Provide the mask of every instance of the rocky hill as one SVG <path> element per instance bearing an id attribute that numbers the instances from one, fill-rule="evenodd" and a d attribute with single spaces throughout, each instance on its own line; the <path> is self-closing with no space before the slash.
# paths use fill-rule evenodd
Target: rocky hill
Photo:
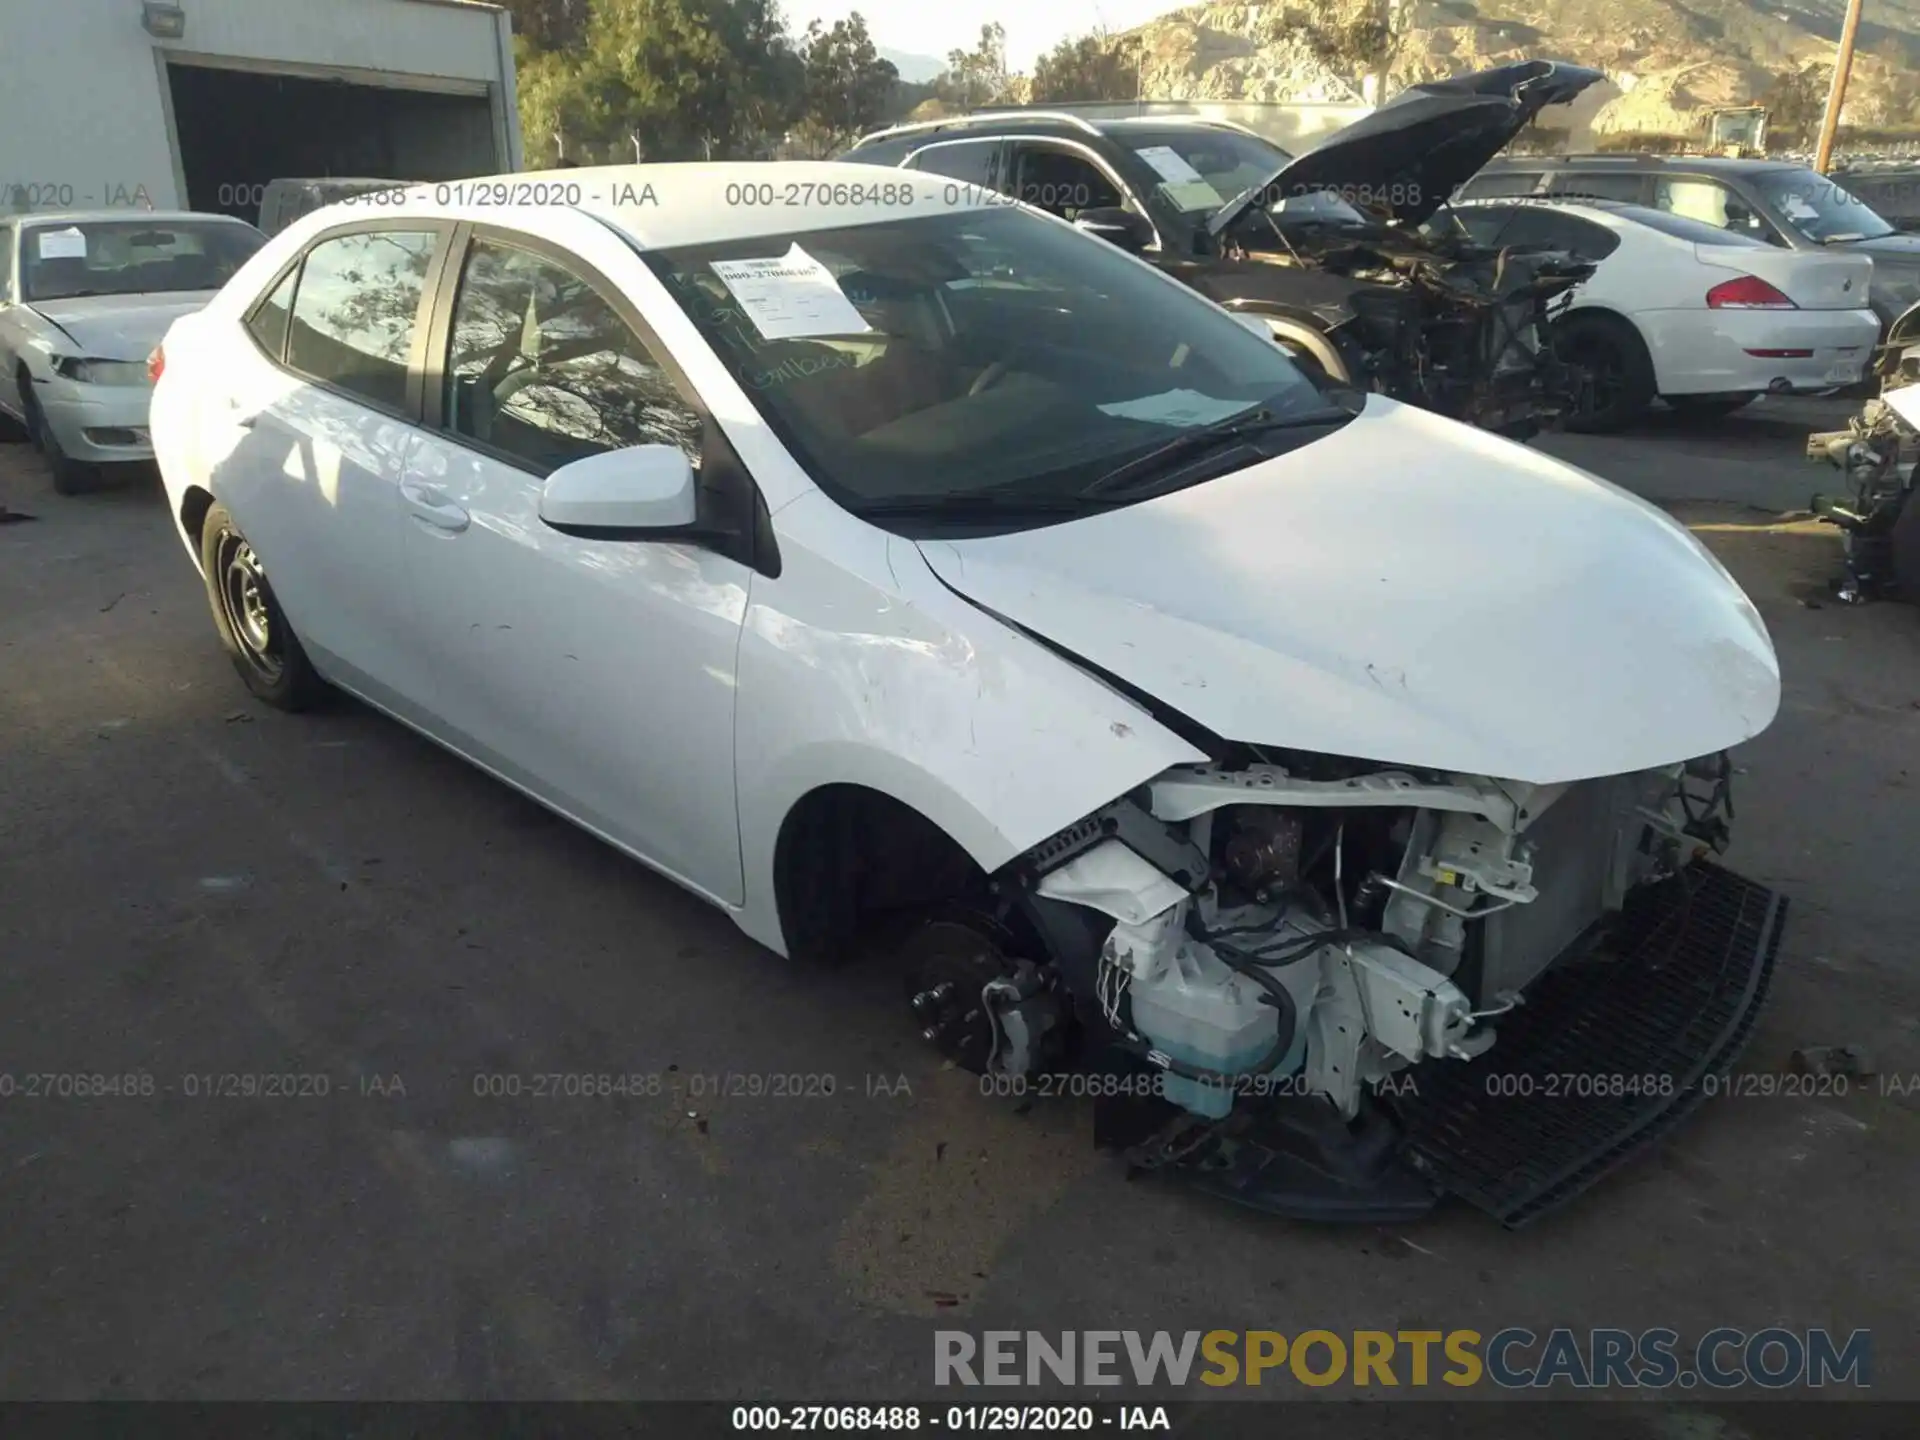
<path id="1" fill-rule="evenodd" d="M 1705 107 L 1772 102 L 1791 89 L 1825 98 L 1845 0 L 1395 0 L 1397 40 L 1386 87 L 1388 93 L 1410 83 L 1529 57 L 1556 58 L 1604 69 L 1613 83 L 1590 96 L 1578 121 L 1600 136 L 1611 132 L 1689 134 Z M 1143 95 L 1157 99 L 1353 102 L 1373 95 L 1364 22 L 1374 13 L 1367 0 L 1323 0 L 1313 4 L 1213 4 L 1177 10 L 1115 39 L 1139 52 Z M 1882 130 L 1920 126 L 1920 0 L 1874 0 L 1863 23 L 1843 120 L 1851 127 Z"/>

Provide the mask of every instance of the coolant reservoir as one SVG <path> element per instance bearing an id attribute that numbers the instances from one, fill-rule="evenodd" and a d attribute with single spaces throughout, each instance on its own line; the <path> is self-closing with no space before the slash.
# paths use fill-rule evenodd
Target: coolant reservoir
<path id="1" fill-rule="evenodd" d="M 1263 988 L 1189 939 L 1143 976 L 1134 977 L 1129 994 L 1134 1028 L 1156 1048 L 1185 1065 L 1229 1076 L 1246 1075 L 1271 1050 L 1277 1037 L 1278 1011 L 1264 999 Z M 1213 1118 L 1225 1117 L 1233 1104 L 1232 1086 L 1199 1082 L 1169 1073 L 1165 1083 L 1165 1098 L 1193 1112 Z M 1305 1034 L 1296 1033 L 1290 1054 L 1277 1067 L 1281 1074 L 1298 1066 Z"/>

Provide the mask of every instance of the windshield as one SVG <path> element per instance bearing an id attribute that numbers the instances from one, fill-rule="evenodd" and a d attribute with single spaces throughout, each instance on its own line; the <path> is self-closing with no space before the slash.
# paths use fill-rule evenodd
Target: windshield
<path id="1" fill-rule="evenodd" d="M 1828 178 L 1812 170 L 1788 170 L 1756 177 L 1755 186 L 1778 213 L 1805 238 L 1821 243 L 1852 239 L 1872 239 L 1895 233 L 1895 229 L 1864 202 Z"/>
<path id="2" fill-rule="evenodd" d="M 1183 212 L 1194 214 L 1209 212 L 1266 181 L 1292 158 L 1288 153 L 1258 137 L 1231 130 L 1194 126 L 1164 131 L 1137 131 L 1130 128 L 1117 133 L 1158 176 L 1162 193 Z"/>
<path id="3" fill-rule="evenodd" d="M 25 230 L 21 259 L 22 297 L 28 301 L 47 301 L 84 296 L 203 291 L 219 289 L 265 242 L 265 235 L 243 222 L 228 220 L 128 220 L 54 222 Z"/>
<path id="4" fill-rule="evenodd" d="M 1116 249 L 1046 218 L 1011 208 L 992 208 L 652 252 L 645 256 L 774 429 L 824 490 L 851 510 L 967 497 L 1024 503 L 1071 501 L 1092 480 L 1190 430 L 1263 406 L 1277 417 L 1325 410 L 1326 399 L 1273 342 Z"/>

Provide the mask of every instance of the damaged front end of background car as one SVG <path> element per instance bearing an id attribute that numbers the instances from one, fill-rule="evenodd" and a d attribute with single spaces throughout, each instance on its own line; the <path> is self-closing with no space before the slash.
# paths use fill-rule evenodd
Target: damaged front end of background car
<path id="1" fill-rule="evenodd" d="M 1878 350 L 1874 371 L 1882 388 L 1842 430 L 1812 434 L 1807 441 L 1808 458 L 1828 462 L 1845 474 L 1848 490 L 1844 495 L 1815 495 L 1811 502 L 1812 513 L 1842 530 L 1844 571 L 1833 583 L 1834 594 L 1844 603 L 1859 604 L 1882 598 L 1920 599 L 1920 507 L 1909 505 L 1920 455 L 1920 304 L 1894 321 Z"/>
<path id="2" fill-rule="evenodd" d="M 1518 440 L 1555 427 L 1577 408 L 1585 375 L 1557 355 L 1548 335 L 1555 308 L 1595 267 L 1570 253 L 1536 246 L 1487 247 L 1463 235 L 1427 233 L 1421 226 L 1548 105 L 1566 104 L 1602 77 L 1600 72 L 1545 61 L 1528 61 L 1411 88 L 1218 210 L 1207 222 L 1214 244 L 1225 260 L 1316 272 L 1329 282 L 1305 322 L 1320 332 L 1280 340 L 1340 382 L 1379 392 Z M 1299 300 L 1301 284 L 1292 277 L 1274 282 L 1275 296 Z"/>
<path id="3" fill-rule="evenodd" d="M 1384 1222 L 1415 1217 L 1452 1192 L 1516 1227 L 1578 1193 L 1689 1109 L 1738 1053 L 1767 988 L 1785 901 L 1715 864 L 1733 814 L 1732 768 L 1724 753 L 1624 776 L 1545 786 L 1248 751 L 1221 763 L 1177 767 L 1025 854 L 994 878 L 1005 926 L 998 944 L 979 925 L 932 926 L 909 984 L 926 1035 L 961 1065 L 993 1076 L 1036 1077 L 1072 1063 L 1088 1068 L 1098 1141 L 1140 1170 L 1177 1171 L 1236 1202 L 1299 1218 Z"/>

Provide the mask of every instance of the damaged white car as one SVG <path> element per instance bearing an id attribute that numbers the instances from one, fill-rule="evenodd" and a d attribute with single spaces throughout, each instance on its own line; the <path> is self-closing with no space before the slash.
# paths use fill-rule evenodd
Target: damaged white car
<path id="1" fill-rule="evenodd" d="M 1729 749 L 1770 723 L 1780 696 L 1774 649 L 1749 599 L 1682 527 L 1618 489 L 1518 445 L 1388 400 L 1317 386 L 1275 346 L 1175 280 L 1058 220 L 938 177 L 823 164 L 568 171 L 578 204 L 459 209 L 420 189 L 372 214 L 320 211 L 275 239 L 204 312 L 177 323 L 159 355 L 152 427 L 173 510 L 236 669 L 262 699 L 296 709 L 333 684 L 368 700 L 732 913 L 747 934 L 786 955 L 836 957 L 887 940 L 916 1029 L 1005 1090 L 1071 1071 L 1096 1095 L 1099 1141 L 1281 1214 L 1378 1219 L 1416 1214 L 1450 1191 L 1517 1225 L 1577 1191 L 1696 1101 L 1701 1077 L 1731 1064 L 1766 988 L 1784 903 L 1712 863 L 1731 818 Z"/>

